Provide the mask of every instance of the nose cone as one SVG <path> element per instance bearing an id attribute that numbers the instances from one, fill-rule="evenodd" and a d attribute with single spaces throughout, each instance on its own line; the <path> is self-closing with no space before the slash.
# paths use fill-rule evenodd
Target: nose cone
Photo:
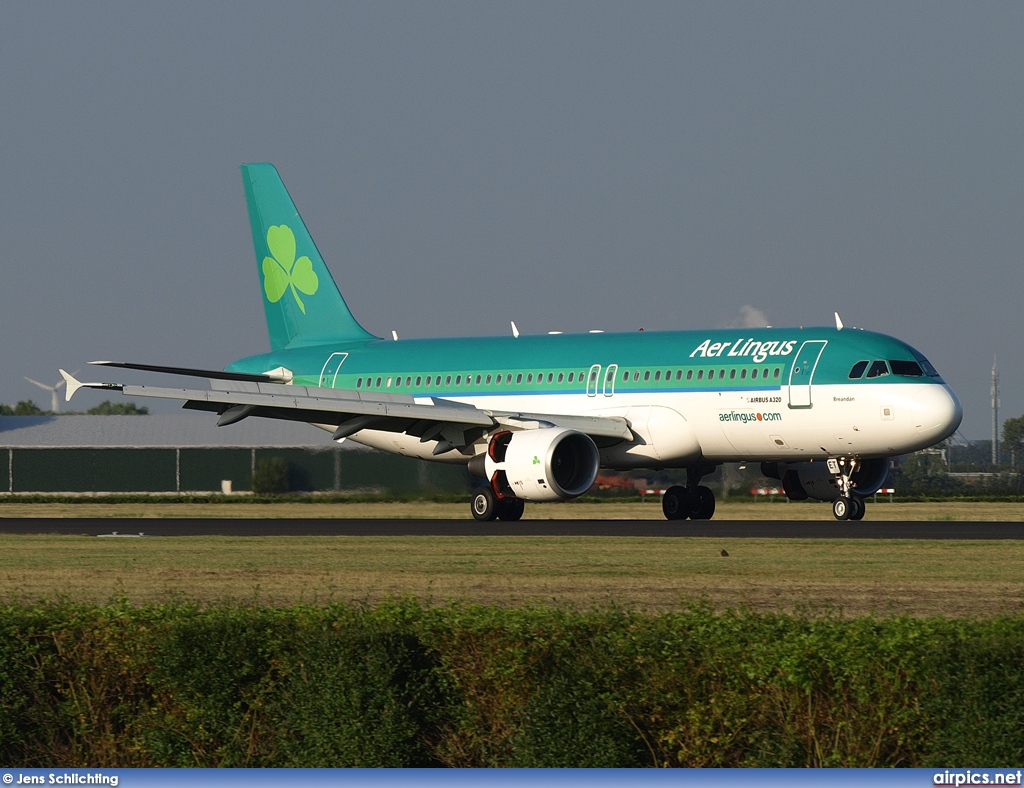
<path id="1" fill-rule="evenodd" d="M 942 383 L 917 387 L 920 391 L 915 393 L 913 407 L 914 425 L 918 434 L 929 446 L 946 439 L 956 431 L 962 421 L 963 413 L 961 404 L 950 388 Z"/>

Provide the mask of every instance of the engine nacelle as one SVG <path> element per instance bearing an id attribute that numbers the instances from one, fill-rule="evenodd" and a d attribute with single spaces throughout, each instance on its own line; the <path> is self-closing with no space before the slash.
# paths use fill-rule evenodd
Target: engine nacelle
<path id="1" fill-rule="evenodd" d="M 551 501 L 575 498 L 587 492 L 595 481 L 599 467 L 599 455 L 597 447 L 589 436 L 575 430 L 558 428 L 541 429 L 497 433 L 490 441 L 484 459 L 485 474 L 498 494 L 533 501 Z"/>
<path id="2" fill-rule="evenodd" d="M 791 500 L 803 500 L 810 498 L 825 501 L 834 501 L 840 494 L 836 476 L 829 471 L 825 461 L 815 462 L 787 463 L 762 463 L 762 473 L 771 478 L 781 479 L 786 496 Z M 863 497 L 873 494 L 881 488 L 887 478 L 891 462 L 890 458 L 875 458 L 860 461 L 852 477 L 853 491 Z"/>

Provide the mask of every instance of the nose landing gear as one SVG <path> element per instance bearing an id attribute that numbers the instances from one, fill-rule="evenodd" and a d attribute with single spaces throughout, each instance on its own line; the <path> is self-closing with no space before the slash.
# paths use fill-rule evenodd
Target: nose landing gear
<path id="1" fill-rule="evenodd" d="M 840 494 L 833 502 L 833 513 L 835 518 L 840 521 L 851 520 L 857 521 L 862 520 L 866 511 L 865 501 L 853 491 L 854 486 L 852 478 L 858 467 L 857 459 L 839 458 L 828 458 L 827 463 L 828 470 L 836 476 L 836 484 Z"/>

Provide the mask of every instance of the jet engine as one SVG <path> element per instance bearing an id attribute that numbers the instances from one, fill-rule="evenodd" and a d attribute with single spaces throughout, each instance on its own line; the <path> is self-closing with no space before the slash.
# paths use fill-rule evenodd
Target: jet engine
<path id="1" fill-rule="evenodd" d="M 512 432 L 501 432 L 492 437 L 483 458 L 483 472 L 498 495 L 532 501 L 551 501 L 575 498 L 589 490 L 596 478 L 599 467 L 599 455 L 597 447 L 589 436 L 575 430 L 552 427 Z M 470 472 L 478 472 L 480 464 L 478 456 L 470 464 Z"/>
<path id="2" fill-rule="evenodd" d="M 782 481 L 784 491 L 790 500 L 803 500 L 810 498 L 825 501 L 834 501 L 840 494 L 836 476 L 829 471 L 825 461 L 813 462 L 787 463 L 762 463 L 761 470 L 765 476 Z M 872 494 L 882 487 L 888 475 L 891 462 L 890 458 L 874 458 L 859 461 L 857 469 L 852 476 L 853 490 L 857 495 L 864 497 Z"/>

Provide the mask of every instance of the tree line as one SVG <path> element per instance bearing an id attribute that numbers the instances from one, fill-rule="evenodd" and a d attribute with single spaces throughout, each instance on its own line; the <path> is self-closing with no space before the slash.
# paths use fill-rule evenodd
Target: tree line
<path id="1" fill-rule="evenodd" d="M 0 402 L 0 416 L 13 416 L 82 415 L 149 415 L 149 410 L 146 406 L 138 407 L 133 401 L 114 403 L 107 400 L 85 411 L 64 411 L 56 413 L 52 411 L 43 410 L 32 400 L 23 400 L 12 406 Z"/>

